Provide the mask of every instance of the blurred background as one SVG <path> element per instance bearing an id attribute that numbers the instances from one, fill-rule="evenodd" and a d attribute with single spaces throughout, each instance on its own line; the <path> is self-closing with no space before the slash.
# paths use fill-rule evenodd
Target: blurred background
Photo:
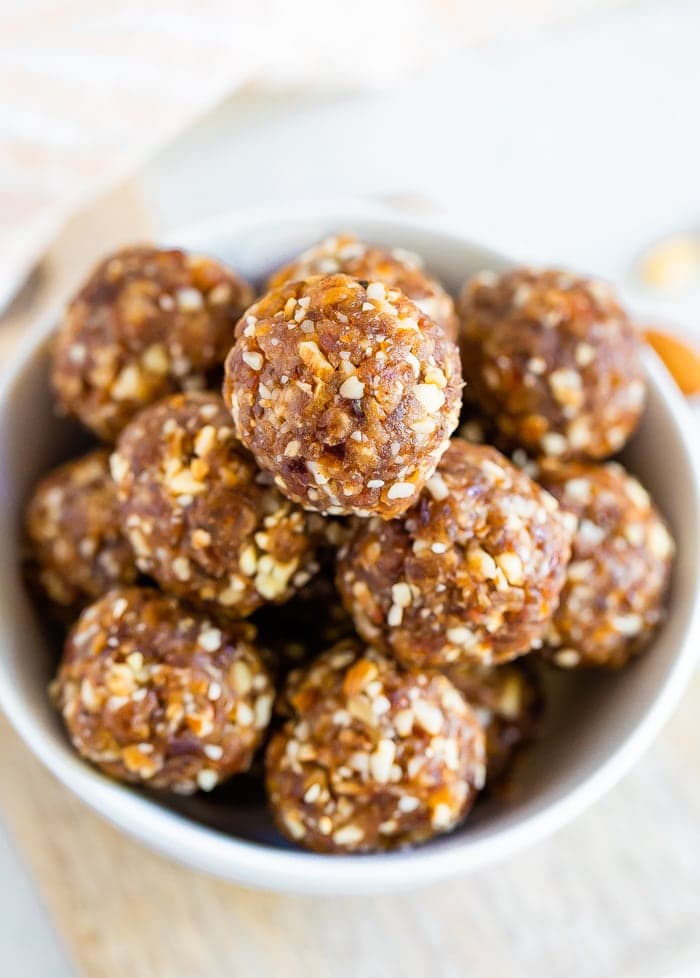
<path id="1" fill-rule="evenodd" d="M 177 228 L 233 209 L 305 198 L 362 197 L 451 224 L 475 240 L 523 260 L 566 265 L 613 279 L 642 321 L 687 344 L 686 367 L 700 341 L 700 138 L 698 127 L 700 5 L 694 0 L 355 0 L 123 2 L 68 0 L 0 0 L 0 357 L 8 356 L 17 338 L 44 309 L 58 305 L 94 260 L 118 243 L 148 237 L 177 245 Z M 0 844 L 0 939 L 7 978 L 72 975 L 187 978 L 259 975 L 406 975 L 574 978 L 683 978 L 700 975 L 700 800 L 696 685 L 661 741 L 618 789 L 572 827 L 506 864 L 414 894 L 389 898 L 325 900 L 250 894 L 163 862 L 103 825 L 41 771 L 3 722 L 0 741 L 0 812 L 12 840 Z M 691 393 L 700 387 L 700 364 L 684 378 Z"/>

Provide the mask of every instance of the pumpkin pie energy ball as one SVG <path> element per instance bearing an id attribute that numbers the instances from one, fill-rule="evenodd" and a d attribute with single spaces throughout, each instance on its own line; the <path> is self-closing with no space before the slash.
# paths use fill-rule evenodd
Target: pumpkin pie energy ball
<path id="1" fill-rule="evenodd" d="M 664 614 L 663 602 L 669 579 L 675 547 L 665 523 L 644 488 L 618 464 L 564 463 L 554 460 L 542 460 L 538 479 L 577 520 L 572 554 L 560 603 L 547 633 L 544 654 L 561 667 L 592 666 L 620 667 L 644 648 Z"/>
<path id="2" fill-rule="evenodd" d="M 435 468 L 458 421 L 461 387 L 459 356 L 455 344 L 407 298 L 379 282 L 364 283 L 340 274 L 294 282 L 268 293 L 247 311 L 243 328 L 226 362 L 225 398 L 232 412 L 238 435 L 285 495 L 309 509 L 335 514 L 377 515 L 390 520 L 410 506 Z"/>
<path id="3" fill-rule="evenodd" d="M 147 245 L 120 250 L 100 263 L 69 305 L 55 340 L 51 381 L 60 409 L 76 418 L 104 440 L 113 441 L 126 423 L 143 407 L 174 391 L 205 388 L 229 351 L 234 324 L 255 295 L 250 286 L 218 261 L 176 249 L 162 250 Z"/>
<path id="4" fill-rule="evenodd" d="M 272 812 L 281 831 L 293 841 L 317 852 L 346 853 L 388 849 L 419 842 L 455 828 L 471 807 L 485 779 L 484 733 L 475 715 L 451 683 L 444 676 L 400 669 L 394 662 L 350 639 L 321 655 L 307 671 L 291 676 L 287 694 L 291 717 L 269 742 L 266 758 L 266 781 Z"/>
<path id="5" fill-rule="evenodd" d="M 117 588 L 86 609 L 70 633 L 52 693 L 72 741 L 78 752 L 114 778 L 186 794 L 200 789 L 208 791 L 232 775 L 247 770 L 269 723 L 273 699 L 273 685 L 255 648 L 237 631 L 224 630 L 206 617 L 187 610 L 176 599 L 147 588 Z"/>
<path id="6" fill-rule="evenodd" d="M 404 666 L 439 667 L 462 661 L 486 665 L 504 662 L 527 652 L 540 642 L 559 600 L 570 552 L 571 529 L 556 500 L 493 448 L 454 439 L 417 502 L 402 518 L 388 522 L 373 519 L 358 523 L 354 538 L 339 553 L 336 584 L 362 638 L 394 655 Z"/>
<path id="7" fill-rule="evenodd" d="M 520 446 L 536 456 L 601 459 L 618 452 L 636 427 L 645 401 L 645 383 L 638 338 L 633 327 L 606 284 L 559 271 L 521 268 L 502 273 L 482 272 L 466 284 L 459 305 L 461 321 L 460 342 L 467 397 L 491 417 L 510 444 Z"/>
<path id="8" fill-rule="evenodd" d="M 131 546 L 121 531 L 116 487 L 110 475 L 108 450 L 99 449 L 61 465 L 42 479 L 33 491 L 25 513 L 25 527 L 29 553 L 29 574 L 53 603 L 68 612 L 76 612 L 85 604 L 117 585 L 133 584 L 139 576 Z"/>
<path id="9" fill-rule="evenodd" d="M 278 288 L 292 281 L 300 281 L 315 275 L 343 273 L 362 281 L 381 282 L 388 288 L 398 290 L 417 305 L 419 309 L 442 327 L 451 339 L 456 339 L 458 323 L 453 300 L 438 281 L 424 272 L 422 260 L 417 254 L 400 249 L 384 250 L 361 242 L 354 235 L 347 234 L 327 238 L 306 251 L 294 261 L 276 272 L 269 280 L 269 289 Z"/>
<path id="10" fill-rule="evenodd" d="M 486 783 L 491 786 L 508 774 L 518 753 L 535 739 L 543 706 L 543 693 L 535 670 L 529 666 L 529 658 L 495 667 L 476 666 L 468 663 L 459 663 L 445 668 L 443 672 L 474 710 L 485 731 L 487 764 Z"/>
<path id="11" fill-rule="evenodd" d="M 266 601 L 283 602 L 318 569 L 314 561 L 314 544 L 305 513 L 280 494 L 236 439 L 230 416 L 221 398 L 214 393 L 192 392 L 174 395 L 142 411 L 123 431 L 110 463 L 121 501 L 122 525 L 132 545 L 139 568 L 154 577 L 163 589 L 213 613 L 230 617 L 244 617 Z"/>

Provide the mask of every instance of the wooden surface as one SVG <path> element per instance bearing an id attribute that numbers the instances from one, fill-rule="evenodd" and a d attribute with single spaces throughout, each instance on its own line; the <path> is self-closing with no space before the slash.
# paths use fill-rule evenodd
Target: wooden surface
<path id="1" fill-rule="evenodd" d="M 638 768 L 592 810 L 551 839 L 506 862 L 462 878 L 406 894 L 367 899 L 291 897 L 246 890 L 191 872 L 143 849 L 97 817 L 42 769 L 2 719 L 0 723 L 0 811 L 76 964 L 88 978 L 406 978 L 427 975 L 436 978 L 684 978 L 700 975 L 700 748 L 700 679 L 698 675 L 671 724 Z M 127 195 L 102 207 L 99 250 L 148 225 L 135 197 Z M 40 302 L 46 303 L 67 285 L 81 249 L 80 220 L 43 269 Z M 36 307 L 21 300 L 0 337 L 0 355 L 8 349 Z"/>

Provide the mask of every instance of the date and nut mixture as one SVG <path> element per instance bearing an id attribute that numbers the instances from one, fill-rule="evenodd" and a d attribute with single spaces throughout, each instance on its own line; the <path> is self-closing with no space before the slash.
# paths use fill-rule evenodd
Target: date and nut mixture
<path id="1" fill-rule="evenodd" d="M 641 343 L 633 326 L 606 284 L 561 271 L 518 268 L 500 274 L 482 272 L 466 283 L 458 306 L 461 320 L 460 341 L 466 397 L 492 420 L 510 445 L 523 447 L 533 455 L 602 459 L 619 451 L 637 426 L 645 403 L 645 378 L 640 356 Z"/>
<path id="2" fill-rule="evenodd" d="M 675 547 L 665 522 L 641 484 L 617 463 L 602 464 L 548 460 L 541 461 L 538 479 L 559 501 L 561 506 L 576 517 L 577 525 L 573 540 L 572 559 L 568 566 L 560 605 L 547 632 L 544 653 L 561 667 L 594 666 L 620 667 L 645 647 L 664 614 L 664 603 Z"/>
<path id="3" fill-rule="evenodd" d="M 140 246 L 121 249 L 101 262 L 69 305 L 55 339 L 51 383 L 60 409 L 79 420 L 100 438 L 111 442 L 141 408 L 174 391 L 205 388 L 221 366 L 230 346 L 235 321 L 255 297 L 251 286 L 217 260 L 179 250 Z"/>
<path id="4" fill-rule="evenodd" d="M 570 553 L 572 518 L 561 513 L 556 500 L 493 448 L 453 439 L 434 476 L 430 479 L 414 507 L 400 518 L 389 522 L 373 519 L 357 522 L 355 536 L 339 553 L 336 584 L 362 638 L 394 655 L 404 666 L 443 667 L 461 661 L 487 665 L 505 662 L 529 651 L 541 641 L 558 603 Z"/>
<path id="5" fill-rule="evenodd" d="M 72 741 L 79 753 L 116 779 L 187 794 L 199 789 L 209 791 L 232 775 L 247 770 L 270 722 L 274 693 L 272 681 L 257 651 L 246 636 L 249 626 L 221 627 L 209 618 L 185 608 L 177 599 L 146 588 L 115 588 L 87 608 L 69 634 L 52 694 Z"/>
<path id="6" fill-rule="evenodd" d="M 72 614 L 74 618 L 83 606 L 115 586 L 135 584 L 139 574 L 132 549 L 121 529 L 116 487 L 110 475 L 108 450 L 96 449 L 85 455 L 62 464 L 43 477 L 33 491 L 25 510 L 25 537 L 27 544 L 27 574 L 32 584 L 37 585 L 61 617 Z"/>
<path id="7" fill-rule="evenodd" d="M 291 716 L 272 737 L 266 752 L 266 783 L 273 815 L 281 831 L 293 841 L 318 852 L 345 853 L 389 849 L 426 840 L 453 828 L 464 818 L 485 782 L 485 736 L 474 712 L 445 676 L 400 668 L 394 661 L 352 639 L 337 644 L 303 671 L 290 676 L 286 699 Z"/>
<path id="8" fill-rule="evenodd" d="M 458 352 L 454 343 L 405 296 L 379 282 L 363 283 L 338 273 L 290 283 L 265 295 L 244 314 L 244 325 L 226 362 L 225 394 L 239 437 L 284 494 L 306 508 L 332 514 L 378 515 L 388 520 L 408 509 L 434 471 L 458 422 L 462 385 Z"/>
<path id="9" fill-rule="evenodd" d="M 451 340 L 457 337 L 458 323 L 454 301 L 438 281 L 425 271 L 421 257 L 412 252 L 398 248 L 386 250 L 364 243 L 351 233 L 326 238 L 304 252 L 296 259 L 275 272 L 269 279 L 268 288 L 275 289 L 293 281 L 300 281 L 320 274 L 324 275 L 342 273 L 362 281 L 383 283 L 387 288 L 396 289 L 415 303 L 422 312 L 443 328 Z"/>
<path id="10" fill-rule="evenodd" d="M 175 394 L 140 412 L 121 434 L 110 464 L 120 497 L 123 529 L 133 547 L 139 568 L 156 579 L 162 588 L 214 614 L 243 618 L 267 601 L 284 602 L 316 572 L 315 543 L 304 511 L 284 497 L 259 471 L 253 460 L 236 439 L 231 419 L 219 394 L 192 392 Z"/>

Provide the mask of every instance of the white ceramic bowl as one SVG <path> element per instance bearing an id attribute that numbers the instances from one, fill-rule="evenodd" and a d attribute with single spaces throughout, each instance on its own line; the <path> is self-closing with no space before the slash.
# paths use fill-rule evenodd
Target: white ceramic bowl
<path id="1" fill-rule="evenodd" d="M 651 492 L 672 525 L 679 547 L 667 621 L 646 654 L 620 674 L 562 675 L 551 690 L 546 735 L 523 766 L 521 791 L 512 803 L 481 803 L 460 830 L 420 848 L 386 855 L 325 857 L 290 848 L 273 830 L 260 798 L 236 799 L 237 788 L 170 802 L 115 783 L 82 761 L 71 749 L 45 693 L 56 655 L 22 589 L 18 573 L 18 531 L 23 501 L 36 478 L 53 464 L 80 448 L 75 427 L 53 417 L 47 381 L 47 338 L 55 322 L 55 316 L 28 335 L 12 365 L 5 372 L 0 391 L 0 704 L 31 749 L 64 784 L 124 831 L 178 860 L 225 878 L 258 887 L 299 892 L 369 893 L 421 884 L 477 867 L 502 857 L 556 829 L 597 798 L 628 770 L 665 723 L 687 682 L 697 654 L 699 619 L 697 592 L 700 534 L 700 489 L 691 416 L 663 367 L 651 353 L 647 360 L 651 396 L 642 425 L 623 457 Z M 218 255 L 255 280 L 325 234 L 350 229 L 369 241 L 416 250 L 453 292 L 472 272 L 485 267 L 500 269 L 510 262 L 471 244 L 455 233 L 373 207 L 316 204 L 224 217 L 173 235 L 170 243 Z"/>

